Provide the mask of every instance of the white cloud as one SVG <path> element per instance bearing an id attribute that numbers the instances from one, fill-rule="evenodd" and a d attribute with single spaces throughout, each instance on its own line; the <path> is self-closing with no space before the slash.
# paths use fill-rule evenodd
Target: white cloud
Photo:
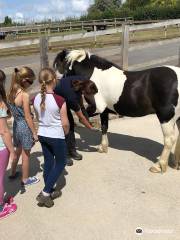
<path id="1" fill-rule="evenodd" d="M 52 8 L 58 10 L 56 11 L 63 12 L 66 8 L 66 1 L 58 0 L 51 0 Z"/>
<path id="2" fill-rule="evenodd" d="M 42 4 L 35 4 L 33 8 L 34 16 L 35 19 L 37 20 L 50 19 L 48 18 L 57 19 L 64 19 L 67 17 L 77 17 L 84 13 L 88 8 L 90 4 L 93 0 L 49 0 L 42 6 Z"/>
<path id="3" fill-rule="evenodd" d="M 23 13 L 19 12 L 18 11 L 15 15 L 16 18 L 23 19 L 24 17 Z"/>
<path id="4" fill-rule="evenodd" d="M 48 5 L 40 6 L 42 5 L 35 5 L 34 8 L 35 12 L 45 14 L 49 13 L 50 10 Z"/>
<path id="5" fill-rule="evenodd" d="M 24 22 L 25 18 L 24 20 L 24 14 L 20 12 L 15 13 L 15 16 L 12 17 L 13 21 L 18 22 Z"/>
<path id="6" fill-rule="evenodd" d="M 4 21 L 3 20 L 3 11 L 2 10 L 4 6 L 4 4 L 1 0 L 0 3 L 0 22 Z"/>
<path id="7" fill-rule="evenodd" d="M 72 6 L 75 11 L 79 12 L 81 10 L 83 12 L 84 12 L 88 9 L 89 5 L 90 4 L 88 0 L 72 0 Z"/>
<path id="8" fill-rule="evenodd" d="M 31 4 L 27 2 L 21 3 L 16 6 L 15 1 L 13 7 L 9 4 L 4 5 L 5 0 L 0 0 L 0 20 L 4 18 L 5 15 L 12 16 L 13 21 L 26 21 L 37 20 L 41 21 L 42 20 L 51 18 L 52 19 L 64 19 L 68 17 L 78 17 L 84 14 L 87 10 L 90 4 L 94 2 L 94 0 L 47 0 L 42 3 L 41 4 L 39 0 L 37 0 L 35 4 Z M 24 1 L 20 1 L 18 2 L 22 2 Z"/>

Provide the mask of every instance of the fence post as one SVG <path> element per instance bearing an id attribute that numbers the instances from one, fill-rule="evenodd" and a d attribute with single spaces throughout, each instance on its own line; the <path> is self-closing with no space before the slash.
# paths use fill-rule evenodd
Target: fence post
<path id="1" fill-rule="evenodd" d="M 166 39 L 167 37 L 167 26 L 164 26 L 164 35 Z"/>
<path id="2" fill-rule="evenodd" d="M 178 59 L 178 67 L 180 67 L 180 48 L 179 46 Z"/>
<path id="3" fill-rule="evenodd" d="M 45 67 L 48 67 L 49 66 L 48 55 L 48 37 L 44 36 L 40 37 L 40 65 L 41 69 Z"/>
<path id="4" fill-rule="evenodd" d="M 96 45 L 97 39 L 97 35 L 96 34 L 97 28 L 95 24 L 94 27 L 94 41 Z"/>
<path id="5" fill-rule="evenodd" d="M 121 53 L 121 66 L 123 70 L 128 70 L 128 56 L 129 40 L 129 25 L 125 24 L 123 24 L 122 29 L 122 38 Z"/>

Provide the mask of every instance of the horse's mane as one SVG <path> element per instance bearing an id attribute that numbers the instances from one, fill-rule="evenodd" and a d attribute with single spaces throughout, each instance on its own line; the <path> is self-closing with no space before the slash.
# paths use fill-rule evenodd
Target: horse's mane
<path id="1" fill-rule="evenodd" d="M 70 64 L 69 70 L 70 69 L 72 69 L 72 66 L 75 61 L 81 62 L 82 61 L 86 58 L 87 54 L 89 58 L 89 55 L 90 53 L 82 49 L 78 50 L 73 50 L 69 51 L 66 57 L 67 62 Z"/>
<path id="2" fill-rule="evenodd" d="M 102 69 L 107 69 L 113 66 L 119 69 L 121 68 L 117 65 L 103 58 L 96 55 L 92 54 L 89 52 L 83 49 L 80 50 L 72 50 L 67 54 L 66 59 L 70 66 L 69 68 L 72 69 L 72 66 L 75 61 L 81 62 L 82 61 L 86 59 L 86 57 L 90 60 L 95 67 Z"/>

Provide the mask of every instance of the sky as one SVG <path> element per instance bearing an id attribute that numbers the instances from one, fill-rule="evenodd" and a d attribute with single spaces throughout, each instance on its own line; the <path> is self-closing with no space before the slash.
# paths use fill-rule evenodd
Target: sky
<path id="1" fill-rule="evenodd" d="M 64 19 L 70 16 L 73 17 L 77 17 L 84 14 L 87 10 L 90 5 L 95 1 L 93 0 L 0 0 L 0 22 L 2 22 L 3 21 L 5 16 L 9 16 L 15 21 L 19 22 L 28 21 L 39 20 L 48 19 L 50 18 L 54 20 L 57 19 Z"/>

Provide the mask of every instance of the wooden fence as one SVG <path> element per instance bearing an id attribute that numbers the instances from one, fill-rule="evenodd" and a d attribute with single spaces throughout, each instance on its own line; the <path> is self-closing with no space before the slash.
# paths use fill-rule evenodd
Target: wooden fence
<path id="1" fill-rule="evenodd" d="M 132 29 L 136 29 L 126 24 L 124 24 L 122 28 L 122 36 L 121 53 L 121 61 L 120 65 L 123 70 L 128 70 L 129 66 L 128 65 L 128 57 L 129 51 L 133 51 L 133 47 L 130 47 L 129 46 L 129 34 Z M 173 56 L 156 60 L 154 60 L 148 63 L 138 64 L 137 63 L 136 68 L 143 68 L 147 67 L 151 65 L 160 65 L 167 62 L 177 60 L 177 65 L 180 66 L 180 46 L 179 48 L 179 52 L 177 52 L 177 56 Z M 45 65 L 49 62 L 48 60 L 48 56 L 47 52 L 44 52 L 44 57 L 41 57 L 41 66 L 47 66 Z M 148 47 L 163 45 L 164 41 L 159 41 L 152 43 L 148 44 Z M 43 37 L 46 44 L 45 49 L 48 49 L 48 39 L 45 37 Z M 168 22 L 166 22 L 167 25 L 164 25 L 165 23 L 157 24 L 157 26 L 166 26 L 171 24 Z M 140 26 L 138 26 L 138 29 L 144 29 L 144 27 Z M 180 42 L 180 39 L 176 39 L 174 40 Z M 173 40 L 168 40 L 172 42 L 175 41 L 172 39 Z M 140 46 L 140 50 L 141 49 L 144 47 Z M 135 48 L 137 49 L 137 47 L 134 47 Z M 146 44 L 145 48 L 147 46 Z M 42 47 L 39 48 L 42 49 Z"/>
<path id="2" fill-rule="evenodd" d="M 125 22 L 131 23 L 134 22 L 132 18 L 133 17 L 127 17 L 125 18 L 119 18 L 107 19 L 95 20 L 83 21 L 79 21 L 67 22 L 69 21 L 53 22 L 49 21 L 48 23 L 44 24 L 29 24 L 22 26 L 0 27 L 0 32 L 6 33 L 8 35 L 13 35 L 14 33 L 14 37 L 18 37 L 20 35 L 37 34 L 48 34 L 49 36 L 54 33 L 64 32 L 81 31 L 93 31 L 95 26 L 97 30 L 104 30 L 108 28 L 115 28 L 119 27 Z"/>
<path id="3" fill-rule="evenodd" d="M 39 45 L 40 49 L 41 67 L 47 66 L 49 61 L 48 60 L 48 44 L 50 44 L 56 42 L 79 39 L 83 39 L 91 37 L 96 41 L 97 36 L 101 36 L 106 35 L 117 33 L 122 33 L 122 37 L 121 54 L 121 61 L 120 66 L 121 64 L 122 69 L 127 70 L 128 68 L 128 63 L 129 41 L 129 33 L 141 30 L 153 29 L 164 28 L 166 35 L 167 27 L 170 26 L 175 26 L 179 28 L 180 26 L 180 19 L 176 19 L 174 20 L 170 20 L 161 22 L 146 24 L 135 25 L 123 24 L 123 26 L 119 28 L 115 28 L 106 30 L 97 31 L 96 27 L 94 28 L 94 32 L 90 32 L 73 34 L 69 35 L 61 36 L 56 36 L 52 37 L 44 36 L 40 38 L 27 40 L 8 42 L 4 42 L 0 43 L 0 49 L 18 48 L 18 47 L 35 45 Z M 163 45 L 163 40 L 162 43 Z M 178 52 L 177 55 L 178 57 Z"/>

